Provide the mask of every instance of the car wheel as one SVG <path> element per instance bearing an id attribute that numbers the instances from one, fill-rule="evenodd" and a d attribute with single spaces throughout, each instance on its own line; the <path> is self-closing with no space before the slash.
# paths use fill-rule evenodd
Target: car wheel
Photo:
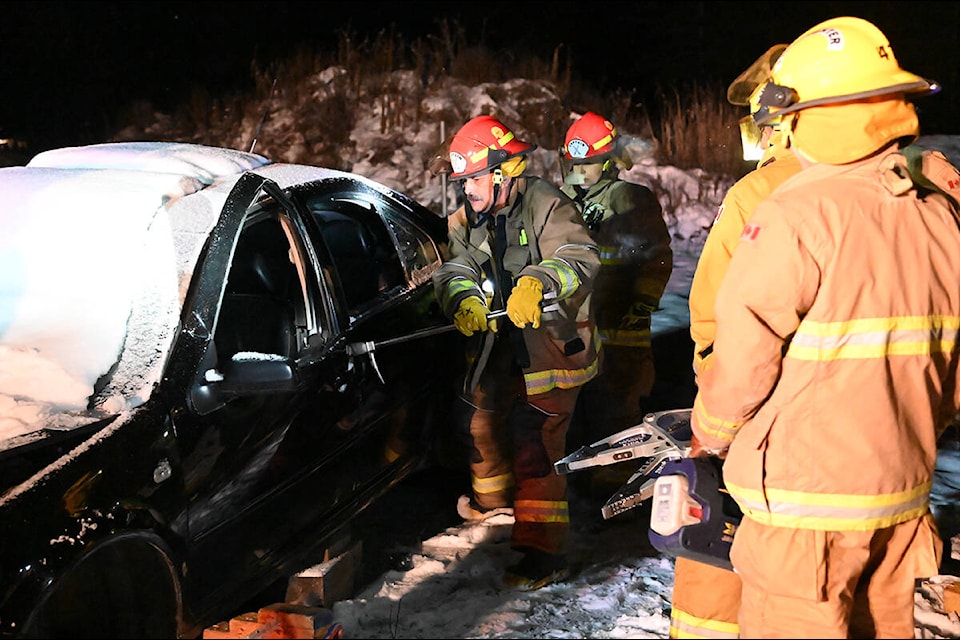
<path id="1" fill-rule="evenodd" d="M 179 582 L 167 555 L 150 541 L 138 536 L 131 536 L 99 543 L 68 572 L 57 580 L 28 620 L 22 635 L 29 638 L 170 638 L 179 637 L 178 623 L 180 606 Z"/>

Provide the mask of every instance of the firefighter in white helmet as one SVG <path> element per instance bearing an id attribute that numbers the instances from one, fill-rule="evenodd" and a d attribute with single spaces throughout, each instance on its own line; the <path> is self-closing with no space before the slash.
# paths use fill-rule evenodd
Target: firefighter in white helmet
<path id="1" fill-rule="evenodd" d="M 759 124 L 778 117 L 785 143 L 804 167 L 759 204 L 742 233 L 716 300 L 716 334 L 710 365 L 701 370 L 692 419 L 692 455 L 722 455 L 725 486 L 745 514 L 733 540 L 730 559 L 742 582 L 739 630 L 742 637 L 913 637 L 915 579 L 937 574 L 943 545 L 928 507 L 938 439 L 959 408 L 960 234 L 957 205 L 960 173 L 939 153 L 903 154 L 919 134 L 918 117 L 910 98 L 935 91 L 935 83 L 901 69 L 886 36 L 869 21 L 843 16 L 820 23 L 792 42 L 778 59 L 760 95 Z"/>
<path id="2" fill-rule="evenodd" d="M 580 395 L 572 437 L 581 440 L 571 445 L 588 444 L 641 422 L 645 411 L 642 403 L 649 398 L 656 377 L 651 342 L 651 313 L 657 309 L 672 270 L 671 238 L 657 197 L 648 187 L 619 179 L 620 168 L 630 169 L 632 164 L 623 146 L 624 139 L 609 120 L 593 112 L 586 112 L 567 129 L 560 157 L 565 176 L 561 190 L 574 200 L 600 250 L 601 267 L 593 287 L 591 305 L 603 345 L 603 364 L 601 374 L 585 386 Z"/>
<path id="3" fill-rule="evenodd" d="M 468 339 L 469 369 L 464 386 L 463 406 L 468 413 L 472 494 L 461 498 L 457 512 L 470 521 L 513 509 L 512 547 L 524 554 L 503 579 L 507 586 L 530 591 L 567 575 L 566 556 L 570 525 L 565 476 L 557 474 L 552 463 L 565 455 L 567 429 L 581 386 L 597 374 L 599 367 L 598 343 L 587 300 L 600 263 L 597 248 L 572 201 L 546 180 L 524 174 L 526 156 L 535 146 L 517 139 L 512 130 L 493 116 L 478 116 L 465 123 L 449 142 L 450 177 L 461 184 L 464 204 L 448 218 L 450 256 L 432 277 L 445 312 Z M 488 321 L 487 314 L 505 309 L 509 321 Z"/>
<path id="4" fill-rule="evenodd" d="M 774 189 L 801 170 L 799 160 L 784 145 L 779 129 L 779 119 L 773 119 L 758 127 L 754 118 L 760 110 L 758 98 L 763 84 L 769 80 L 772 66 L 788 45 L 780 44 L 770 48 L 728 86 L 727 98 L 730 103 L 751 108 L 740 124 L 744 159 L 759 159 L 756 168 L 735 183 L 725 194 L 698 260 L 689 295 L 690 331 L 694 346 L 694 370 L 697 377 L 710 363 L 716 329 L 714 309 L 718 290 L 745 225 L 758 204 L 772 193 Z M 680 638 L 689 637 L 734 638 L 739 636 L 738 619 L 741 584 L 737 573 L 689 558 L 677 557 L 675 564 L 671 617 L 670 637 Z"/>

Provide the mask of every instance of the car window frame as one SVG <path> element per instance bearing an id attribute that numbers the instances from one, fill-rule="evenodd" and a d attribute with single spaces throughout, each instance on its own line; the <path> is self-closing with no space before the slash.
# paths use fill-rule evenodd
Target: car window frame
<path id="1" fill-rule="evenodd" d="M 442 262 L 442 253 L 434 238 L 417 221 L 414 212 L 399 200 L 381 191 L 371 188 L 362 182 L 338 179 L 302 184 L 291 190 L 291 195 L 296 201 L 317 239 L 315 243 L 323 246 L 324 255 L 319 259 L 322 264 L 336 268 L 333 258 L 327 250 L 320 227 L 315 217 L 314 210 L 319 209 L 317 199 L 321 199 L 326 203 L 342 203 L 371 209 L 371 214 L 375 214 L 389 239 L 394 256 L 403 272 L 404 286 L 394 294 L 375 300 L 363 309 L 349 309 L 342 293 L 337 296 L 338 316 L 346 320 L 341 327 L 343 331 L 413 291 L 417 288 L 429 283 L 432 274 Z M 417 255 L 423 257 L 423 265 L 419 264 L 408 255 L 406 243 L 401 243 L 399 237 L 401 233 L 417 241 Z"/>

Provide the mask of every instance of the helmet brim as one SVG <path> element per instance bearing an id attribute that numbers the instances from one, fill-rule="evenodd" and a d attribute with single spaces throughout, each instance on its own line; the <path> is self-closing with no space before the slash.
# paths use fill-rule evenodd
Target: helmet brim
<path id="1" fill-rule="evenodd" d="M 762 105 L 761 110 L 754 116 L 758 125 L 770 124 L 776 119 L 785 115 L 813 107 L 859 101 L 875 97 L 900 93 L 918 96 L 935 94 L 940 91 L 941 87 L 938 83 L 902 70 L 894 79 L 902 82 L 885 87 L 838 96 L 832 96 L 804 101 L 800 101 L 783 107 L 768 108 Z"/>

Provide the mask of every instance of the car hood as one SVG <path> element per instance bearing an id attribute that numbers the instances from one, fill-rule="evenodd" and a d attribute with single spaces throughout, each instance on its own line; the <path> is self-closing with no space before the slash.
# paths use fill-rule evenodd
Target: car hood
<path id="1" fill-rule="evenodd" d="M 285 187 L 296 183 L 346 175 L 337 171 L 301 165 L 275 164 L 256 154 L 192 144 L 143 142 L 104 144 L 53 150 L 39 154 L 24 167 L 0 168 L 0 443 L 42 429 L 72 429 L 137 407 L 147 400 L 160 377 L 178 325 L 186 291 L 206 238 L 219 219 L 225 200 L 242 173 L 253 170 Z M 96 408 L 88 407 L 99 379 L 111 371 L 108 393 L 99 392 Z"/>

